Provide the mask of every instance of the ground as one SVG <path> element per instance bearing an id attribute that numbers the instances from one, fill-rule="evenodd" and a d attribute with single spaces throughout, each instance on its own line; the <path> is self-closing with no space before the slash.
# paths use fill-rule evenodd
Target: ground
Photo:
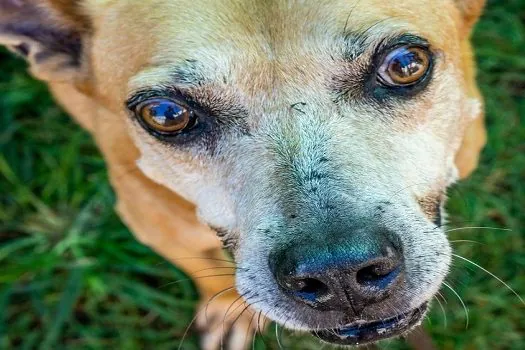
<path id="1" fill-rule="evenodd" d="M 194 287 L 181 272 L 135 240 L 113 211 L 114 195 L 108 183 L 104 164 L 90 137 L 76 125 L 54 104 L 45 87 L 28 76 L 22 62 L 0 50 L 0 348 L 5 349 L 148 349 L 176 349 L 194 312 L 196 297 Z M 487 226 L 501 229 L 470 229 L 450 231 L 450 235 L 455 252 L 485 267 L 521 294 L 525 293 L 525 0 L 491 1 L 474 37 L 479 67 L 479 80 L 486 102 L 489 143 L 483 153 L 481 166 L 472 177 L 451 189 L 448 207 L 450 228 Z M 525 308 L 514 294 L 495 278 L 471 264 L 458 258 L 447 281 L 464 301 L 468 315 L 456 295 L 447 288 L 443 288 L 443 311 L 436 302 L 425 324 L 439 349 L 525 349 Z M 288 349 L 320 349 L 319 342 L 310 336 L 288 334 L 277 329 L 283 346 Z M 255 349 L 278 349 L 273 324 L 263 339 L 257 339 Z M 184 349 L 197 349 L 197 334 L 191 331 L 184 340 Z M 380 344 L 383 349 L 402 349 L 407 347 L 401 339 Z"/>

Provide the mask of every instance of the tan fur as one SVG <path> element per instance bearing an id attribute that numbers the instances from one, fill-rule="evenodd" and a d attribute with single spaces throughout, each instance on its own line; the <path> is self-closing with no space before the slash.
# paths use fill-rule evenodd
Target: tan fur
<path id="1" fill-rule="evenodd" d="M 472 119 L 464 134 L 462 145 L 456 156 L 456 164 L 459 170 L 459 174 L 461 178 L 465 178 L 473 172 L 478 163 L 480 153 L 486 142 L 486 133 L 484 119 L 483 107 L 478 105 L 478 109 Z M 476 80 L 474 60 L 472 48 L 468 40 L 464 39 L 461 48 L 463 58 L 462 65 L 465 82 L 469 96 L 481 102 L 482 98 L 480 93 L 477 87 Z"/>
<path id="2" fill-rule="evenodd" d="M 434 193 L 417 199 L 419 204 L 424 212 L 430 220 L 435 221 L 439 217 L 440 213 L 440 205 L 443 200 L 443 193 Z"/>
<path id="3" fill-rule="evenodd" d="M 392 134 L 392 150 L 407 151 L 412 143 L 421 141 L 429 131 L 439 130 L 444 121 L 430 119 L 450 112 L 448 104 L 434 100 L 442 86 L 453 86 L 461 124 L 450 128 L 458 135 L 433 133 L 406 164 L 398 164 L 395 153 L 384 152 L 380 149 L 371 151 L 370 158 L 381 155 L 406 177 L 397 187 L 424 182 L 420 187 L 410 188 L 414 199 L 420 197 L 424 213 L 433 218 L 436 201 L 427 193 L 440 193 L 456 175 L 442 172 L 444 167 L 454 168 L 445 157 L 452 149 L 459 176 L 464 177 L 473 172 L 486 139 L 481 98 L 476 86 L 474 62 L 469 39 L 471 27 L 481 12 L 483 1 L 463 0 L 438 2 L 409 0 L 392 3 L 380 0 L 364 1 L 271 1 L 272 7 L 255 0 L 201 1 L 179 1 L 157 0 L 146 1 L 88 0 L 76 2 L 56 0 L 38 4 L 58 15 L 54 20 L 81 33 L 86 47 L 79 70 L 58 71 L 61 55 L 42 66 L 31 60 L 34 75 L 48 82 L 57 99 L 79 123 L 92 134 L 108 165 L 111 182 L 118 196 L 117 211 L 139 240 L 194 277 L 204 303 L 214 295 L 234 285 L 234 277 L 200 278 L 196 271 L 225 266 L 221 243 L 207 224 L 235 225 L 234 213 L 217 211 L 237 200 L 213 187 L 214 170 L 203 163 L 188 161 L 188 157 L 176 154 L 130 122 L 123 107 L 130 94 L 145 86 L 169 84 L 171 68 L 186 58 L 200 58 L 208 68 L 205 73 L 216 82 L 205 89 L 192 86 L 182 87 L 207 98 L 221 90 L 224 103 L 243 103 L 250 112 L 270 108 L 283 115 L 283 106 L 288 106 L 303 97 L 323 104 L 324 75 L 339 73 L 340 66 L 326 64 L 325 58 L 319 54 L 338 46 L 342 42 L 326 39 L 346 26 L 359 29 L 374 27 L 380 20 L 389 30 L 414 31 L 423 35 L 444 53 L 437 90 L 412 102 L 418 112 L 396 120 L 386 128 L 376 127 L 370 130 L 371 135 Z M 216 349 L 223 332 L 217 324 L 206 325 L 207 319 L 199 315 L 198 324 L 205 330 L 204 349 Z M 215 322 L 221 323 L 226 309 L 238 296 L 234 291 L 216 300 L 209 307 L 209 313 L 216 313 Z M 245 313 L 232 331 L 238 339 L 230 349 L 242 349 L 247 326 L 253 327 L 251 316 Z M 283 139 L 301 141 L 294 128 L 304 122 L 297 118 L 297 125 L 281 129 Z M 436 149 L 444 155 L 438 164 L 426 159 L 428 149 Z M 391 174 L 378 174 L 371 172 L 371 176 L 387 183 Z M 264 117 L 250 119 L 250 126 L 265 124 Z M 342 130 L 338 136 L 342 143 L 351 130 Z M 9 44 L 21 39 L 8 37 L 2 43 Z M 236 318 L 237 312 L 228 316 L 229 323 Z M 338 128 L 327 121 L 327 127 Z M 377 26 L 378 35 L 384 29 Z M 238 166 L 250 167 L 250 162 Z M 373 145 L 375 140 L 365 139 Z"/>

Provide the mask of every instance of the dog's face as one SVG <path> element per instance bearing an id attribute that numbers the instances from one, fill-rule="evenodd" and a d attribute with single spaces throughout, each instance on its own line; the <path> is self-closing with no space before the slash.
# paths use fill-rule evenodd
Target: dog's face
<path id="1" fill-rule="evenodd" d="M 141 154 L 138 167 L 148 176 L 194 203 L 201 220 L 217 230 L 238 263 L 237 288 L 247 301 L 270 318 L 292 328 L 313 331 L 324 340 L 342 344 L 366 343 L 404 332 L 422 319 L 429 301 L 439 288 L 449 268 L 451 252 L 440 220 L 446 187 L 458 177 L 454 161 L 467 122 L 479 113 L 480 101 L 470 97 L 465 76 L 464 44 L 468 25 L 464 1 L 430 1 L 332 0 L 328 1 L 256 0 L 179 1 L 158 0 L 152 1 L 85 1 L 84 12 L 94 27 L 87 48 L 96 97 L 130 133 Z"/>

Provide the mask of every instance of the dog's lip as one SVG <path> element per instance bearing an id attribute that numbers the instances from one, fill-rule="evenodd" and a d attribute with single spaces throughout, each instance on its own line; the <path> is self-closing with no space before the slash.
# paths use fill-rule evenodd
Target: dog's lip
<path id="1" fill-rule="evenodd" d="M 409 330 L 420 322 L 427 310 L 428 303 L 426 302 L 420 306 L 405 313 L 386 319 L 376 321 L 353 323 L 339 328 L 327 329 L 312 331 L 313 335 L 326 342 L 339 345 L 361 345 L 374 342 L 401 334 Z"/>

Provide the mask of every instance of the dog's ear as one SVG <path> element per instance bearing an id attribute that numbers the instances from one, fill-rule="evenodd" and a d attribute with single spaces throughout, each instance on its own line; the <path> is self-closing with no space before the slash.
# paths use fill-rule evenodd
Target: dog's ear
<path id="1" fill-rule="evenodd" d="M 468 34 L 481 15 L 485 6 L 486 0 L 454 0 L 457 6 L 458 7 L 463 18 L 463 32 Z"/>
<path id="2" fill-rule="evenodd" d="M 454 0 L 460 11 L 462 17 L 462 21 L 460 29 L 462 37 L 460 50 L 463 75 L 470 107 L 464 112 L 469 114 L 465 118 L 471 121 L 464 132 L 462 145 L 456 155 L 455 163 L 459 171 L 460 178 L 464 178 L 471 174 L 478 164 L 480 154 L 486 142 L 487 137 L 485 128 L 483 106 L 483 99 L 477 87 L 475 63 L 474 55 L 470 41 L 470 35 L 473 27 L 481 15 L 486 1 L 484 0 Z"/>
<path id="3" fill-rule="evenodd" d="M 48 82 L 72 82 L 77 83 L 84 71 L 83 53 L 84 41 L 89 34 L 89 26 L 77 6 L 78 1 L 72 0 L 0 0 L 0 45 L 5 45 L 8 49 L 25 58 L 29 63 L 31 72 L 35 77 Z"/>

